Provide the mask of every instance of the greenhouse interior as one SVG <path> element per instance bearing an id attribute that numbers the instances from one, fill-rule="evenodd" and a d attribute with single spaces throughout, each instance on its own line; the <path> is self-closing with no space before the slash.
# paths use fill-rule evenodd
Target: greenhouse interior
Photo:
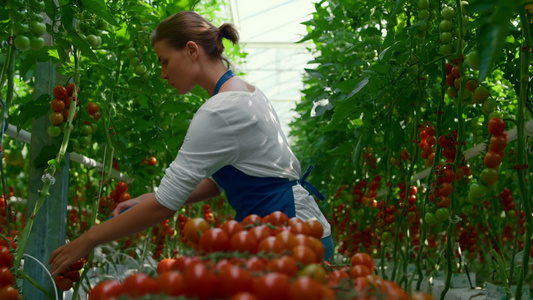
<path id="1" fill-rule="evenodd" d="M 0 9 L 0 99 L 2 110 L 0 224 L 0 300 L 75 299 L 201 299 L 260 300 L 385 299 L 410 300 L 530 299 L 533 291 L 533 201 L 529 162 L 533 152 L 533 87 L 533 0 L 271 0 L 5 0 Z"/>

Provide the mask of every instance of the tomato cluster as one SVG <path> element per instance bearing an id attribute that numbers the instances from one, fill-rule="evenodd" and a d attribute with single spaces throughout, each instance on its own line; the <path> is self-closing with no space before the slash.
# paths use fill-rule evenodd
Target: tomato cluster
<path id="1" fill-rule="evenodd" d="M 109 195 L 113 202 L 111 205 L 111 210 L 114 210 L 116 206 L 119 203 L 126 201 L 131 199 L 131 195 L 127 192 L 128 190 L 128 184 L 124 181 L 120 181 L 116 183 L 115 189 L 111 190 L 110 194 Z"/>
<path id="2" fill-rule="evenodd" d="M 465 227 L 459 227 L 459 246 L 462 252 L 466 252 L 466 256 L 471 260 L 478 256 L 478 246 L 477 244 L 478 232 L 474 226 L 469 226 Z"/>
<path id="3" fill-rule="evenodd" d="M 499 195 L 501 199 L 501 203 L 503 207 L 503 211 L 505 212 L 506 216 L 512 219 L 516 218 L 517 214 L 517 211 L 515 207 L 514 199 L 509 188 L 504 188 L 500 194 Z"/>
<path id="4" fill-rule="evenodd" d="M 10 246 L 8 246 L 8 241 L 0 238 L 0 299 L 11 300 L 16 300 L 19 296 L 19 292 L 17 288 L 14 276 L 10 269 L 13 267 L 13 254 L 11 253 Z M 11 240 L 9 245 L 12 245 Z"/>
<path id="5" fill-rule="evenodd" d="M 74 283 L 80 280 L 80 270 L 84 267 L 86 263 L 86 259 L 82 258 L 74 263 L 67 267 L 67 269 L 60 274 L 54 277 L 54 282 L 57 288 L 63 291 L 67 291 L 71 289 Z"/>
<path id="6" fill-rule="evenodd" d="M 377 226 L 375 230 L 375 234 L 377 238 L 381 239 L 382 241 L 387 242 L 391 240 L 394 234 L 395 224 L 396 218 L 395 214 L 396 212 L 396 208 L 394 204 L 384 204 L 382 200 L 377 203 L 377 209 L 379 209 L 377 216 L 378 217 Z"/>
<path id="7" fill-rule="evenodd" d="M 400 190 L 399 195 L 400 198 L 399 205 L 397 212 L 399 216 L 402 216 L 402 211 L 405 218 L 409 225 L 410 236 L 414 246 L 418 246 L 420 242 L 419 240 L 420 220 L 420 214 L 417 205 L 416 206 L 418 189 L 416 186 L 411 186 L 409 190 L 409 194 L 406 202 L 406 184 L 407 183 L 403 182 L 398 185 Z"/>
<path id="8" fill-rule="evenodd" d="M 202 207 L 204 218 L 208 223 L 214 223 L 214 217 L 211 208 L 210 204 L 206 203 L 207 204 L 202 205 Z"/>
<path id="9" fill-rule="evenodd" d="M 23 1 L 21 0 L 7 0 L 7 6 L 9 9 L 9 17 L 11 21 L 11 27 L 15 36 L 14 41 L 15 45 L 18 49 L 23 50 L 30 48 L 36 51 L 41 49 L 45 46 L 45 41 L 42 36 L 46 31 L 46 26 L 43 20 L 42 12 L 44 11 L 45 5 L 44 1 L 38 0 Z"/>
<path id="10" fill-rule="evenodd" d="M 131 66 L 134 70 L 135 74 L 142 77 L 146 81 L 150 79 L 151 77 L 151 71 L 147 69 L 146 65 L 143 63 L 142 59 L 144 51 L 144 47 L 142 46 L 138 46 L 142 50 L 140 54 L 139 55 L 138 51 L 134 45 L 133 44 L 128 47 L 125 50 L 126 58 L 127 56 L 129 58 L 129 62 Z"/>
<path id="11" fill-rule="evenodd" d="M 162 259 L 157 266 L 157 276 L 152 277 L 142 272 L 137 272 L 126 277 L 122 283 L 116 280 L 103 281 L 94 286 L 88 293 L 90 300 L 126 297 L 133 298 L 159 294 L 174 297 L 182 296 L 198 299 L 307 299 L 337 299 L 340 293 L 348 293 L 356 297 L 392 297 L 396 299 L 409 299 L 409 295 L 397 284 L 374 275 L 375 269 L 373 258 L 365 253 L 355 253 L 351 255 L 349 265 L 335 267 L 322 261 L 324 248 L 320 240 L 323 232 L 322 226 L 316 221 L 302 221 L 295 218 L 289 218 L 281 212 L 274 212 L 264 217 L 250 215 L 241 222 L 230 220 L 226 221 L 219 227 L 211 227 L 207 221 L 201 218 L 190 218 L 182 217 L 184 236 L 198 251 L 200 255 L 185 255 Z"/>
<path id="12" fill-rule="evenodd" d="M 51 124 L 48 128 L 48 134 L 53 137 L 59 136 L 63 132 L 66 121 L 67 122 L 70 111 L 71 103 L 73 99 L 73 92 L 75 87 L 74 82 L 66 86 L 58 85 L 54 87 L 53 92 L 54 99 L 50 103 L 51 112 L 49 118 Z M 79 105 L 79 100 L 76 96 L 76 106 Z M 77 119 L 76 118 L 76 112 L 74 112 L 73 120 Z"/>
<path id="13" fill-rule="evenodd" d="M 81 39 L 85 40 L 92 48 L 98 48 L 102 42 L 102 37 L 101 39 L 102 32 L 108 28 L 108 23 L 104 19 L 97 17 L 91 13 L 85 11 L 79 15 L 79 22 L 77 23 L 79 31 L 79 35 Z"/>
<path id="14" fill-rule="evenodd" d="M 142 162 L 141 160 L 141 165 L 146 165 L 155 166 L 157 163 L 157 158 L 153 156 L 147 158 L 146 158 L 143 158 Z"/>
<path id="15" fill-rule="evenodd" d="M 433 164 L 435 156 L 434 150 L 434 146 L 437 144 L 437 140 L 435 136 L 435 129 L 431 123 L 427 122 L 427 123 L 419 127 L 419 135 L 420 141 L 418 145 L 421 150 L 421 156 L 425 161 L 425 165 L 430 168 Z"/>
<path id="16" fill-rule="evenodd" d="M 166 220 L 157 225 L 152 228 L 152 240 L 155 245 L 156 243 L 156 248 L 153 254 L 152 253 L 152 258 L 157 259 L 161 258 L 162 253 L 168 238 L 169 238 L 175 235 L 175 231 L 169 224 L 168 220 Z"/>
<path id="17" fill-rule="evenodd" d="M 430 30 L 432 26 L 432 22 L 436 17 L 436 4 L 434 1 L 424 0 L 419 0 L 417 4 L 418 12 L 417 23 L 421 24 L 417 29 L 415 37 L 422 39 L 426 36 L 426 33 Z"/>

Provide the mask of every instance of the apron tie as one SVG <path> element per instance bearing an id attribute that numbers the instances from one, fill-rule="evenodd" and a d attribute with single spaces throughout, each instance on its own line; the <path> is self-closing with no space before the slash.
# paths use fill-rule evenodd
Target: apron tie
<path id="1" fill-rule="evenodd" d="M 295 181 L 296 184 L 300 184 L 301 185 L 307 190 L 316 196 L 318 199 L 323 200 L 326 198 L 310 183 L 305 180 L 308 175 L 313 168 L 313 167 L 314 166 L 310 165 L 305 173 L 303 174 L 302 178 Z"/>

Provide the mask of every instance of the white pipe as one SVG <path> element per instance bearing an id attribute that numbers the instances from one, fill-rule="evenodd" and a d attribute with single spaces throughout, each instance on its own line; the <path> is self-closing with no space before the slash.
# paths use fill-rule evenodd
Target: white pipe
<path id="1" fill-rule="evenodd" d="M 100 171 L 104 168 L 102 164 L 92 159 L 80 154 L 75 152 L 69 153 L 70 161 L 76 162 L 90 168 L 94 168 Z M 31 133 L 27 131 L 23 130 L 19 130 L 14 126 L 8 123 L 5 133 L 9 136 L 17 139 L 29 144 L 31 143 Z M 133 179 L 118 171 L 112 168 L 111 172 L 111 176 L 117 179 L 125 181 L 129 183 L 133 181 Z"/>

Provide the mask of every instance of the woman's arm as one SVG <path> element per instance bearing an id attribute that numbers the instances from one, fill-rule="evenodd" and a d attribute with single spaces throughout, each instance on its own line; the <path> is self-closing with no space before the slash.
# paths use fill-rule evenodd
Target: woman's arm
<path id="1" fill-rule="evenodd" d="M 50 272 L 54 275 L 61 273 L 70 265 L 79 259 L 86 256 L 96 246 L 122 238 L 144 230 L 170 218 L 175 214 L 175 211 L 169 209 L 163 206 L 156 200 L 155 195 L 151 193 L 141 202 L 119 215 L 113 218 L 91 228 L 80 237 L 65 245 L 57 249 L 52 253 L 48 262 L 50 265 Z"/>
<path id="2" fill-rule="evenodd" d="M 186 204 L 191 204 L 202 201 L 207 200 L 220 195 L 221 193 L 219 187 L 212 180 L 208 178 L 201 181 L 196 187 L 185 203 Z"/>

